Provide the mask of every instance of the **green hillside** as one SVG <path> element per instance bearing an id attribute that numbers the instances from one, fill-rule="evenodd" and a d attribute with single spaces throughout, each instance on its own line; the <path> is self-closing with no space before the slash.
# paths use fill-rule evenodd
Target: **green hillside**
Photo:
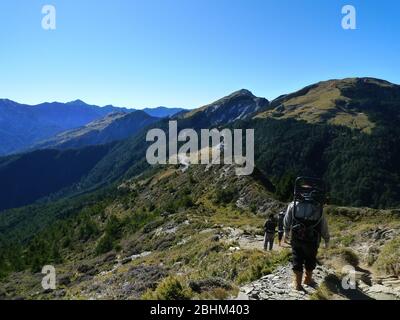
<path id="1" fill-rule="evenodd" d="M 0 294 L 3 298 L 50 299 L 178 299 L 201 298 L 224 299 L 236 296 L 243 286 L 275 272 L 278 267 L 287 265 L 289 261 L 289 250 L 285 249 L 270 253 L 262 251 L 262 226 L 267 212 L 277 212 L 285 205 L 274 199 L 268 189 L 268 180 L 260 173 L 247 177 L 239 177 L 235 175 L 233 166 L 215 166 L 208 170 L 201 166 L 193 166 L 184 172 L 178 167 L 161 168 L 144 177 L 127 180 L 108 195 L 77 208 L 36 234 L 22 245 L 8 244 L 8 250 L 1 250 L 0 269 L 3 276 L 12 271 L 19 271 L 10 274 L 0 282 Z M 398 256 L 386 258 L 387 253 L 392 254 L 396 247 L 394 237 L 400 230 L 400 221 L 397 211 L 380 211 L 376 210 L 341 208 L 330 206 L 327 211 L 332 232 L 332 248 L 320 251 L 320 260 L 333 268 L 343 260 L 370 265 L 371 270 L 383 276 L 398 274 Z M 58 273 L 58 287 L 56 291 L 44 291 L 40 289 L 40 269 L 45 264 L 54 264 Z M 378 220 L 380 228 L 391 232 L 378 243 L 373 241 Z M 374 244 L 373 254 L 365 255 L 357 245 L 370 242 Z M 316 293 L 317 297 L 333 293 L 322 291 Z"/>
<path id="2" fill-rule="evenodd" d="M 400 110 L 399 111 L 400 91 L 400 86 L 382 80 L 370 78 L 347 78 L 349 79 L 324 81 L 307 87 L 297 92 L 280 97 L 272 102 L 267 110 L 257 115 L 257 117 L 282 119 L 293 118 L 299 120 L 303 120 L 309 123 L 323 123 L 344 126 L 362 131 L 366 133 L 371 133 L 378 124 L 387 124 L 399 120 Z"/>

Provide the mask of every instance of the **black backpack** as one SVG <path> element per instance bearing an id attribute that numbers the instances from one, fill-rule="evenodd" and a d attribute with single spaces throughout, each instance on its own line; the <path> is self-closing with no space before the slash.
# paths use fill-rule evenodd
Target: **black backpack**
<path id="1" fill-rule="evenodd" d="M 292 234 L 292 238 L 299 241 L 313 243 L 320 241 L 321 225 L 323 211 L 323 207 L 325 199 L 325 187 L 322 180 L 316 178 L 300 177 L 296 179 L 294 191 L 293 211 Z"/>
<path id="2" fill-rule="evenodd" d="M 276 222 L 273 220 L 267 220 L 264 226 L 265 232 L 268 233 L 275 233 L 276 226 Z"/>

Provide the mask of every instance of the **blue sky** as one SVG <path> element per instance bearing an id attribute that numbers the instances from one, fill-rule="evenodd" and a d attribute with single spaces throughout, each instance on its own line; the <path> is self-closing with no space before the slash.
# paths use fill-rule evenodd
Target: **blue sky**
<path id="1" fill-rule="evenodd" d="M 119 106 L 140 108 L 149 106 L 198 107 L 241 88 L 247 88 L 257 95 L 271 99 L 321 80 L 354 76 L 374 76 L 400 84 L 400 18 L 400 0 L 347 0 L 100 0 L 0 0 L 0 97 L 31 104 L 47 101 L 67 101 L 81 99 L 89 103 L 101 105 L 112 104 Z M 44 4 L 54 5 L 57 10 L 57 30 L 46 31 L 41 28 L 41 9 Z M 342 30 L 341 25 L 341 7 L 351 3 L 357 10 L 357 30 Z"/>

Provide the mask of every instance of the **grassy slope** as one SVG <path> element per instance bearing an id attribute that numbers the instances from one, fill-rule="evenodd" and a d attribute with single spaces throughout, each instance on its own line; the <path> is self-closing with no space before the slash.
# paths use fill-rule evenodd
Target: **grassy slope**
<path id="1" fill-rule="evenodd" d="M 289 251 L 266 253 L 256 248 L 234 249 L 240 245 L 231 230 L 240 230 L 251 237 L 261 236 L 265 213 L 277 211 L 284 205 L 273 199 L 263 184 L 250 177 L 236 177 L 229 166 L 213 167 L 206 171 L 204 166 L 194 166 L 184 173 L 175 167 L 161 169 L 153 175 L 127 181 L 121 185 L 119 196 L 98 210 L 87 211 L 86 214 L 99 231 L 87 237 L 82 236 L 83 214 L 67 221 L 70 228 L 53 240 L 63 244 L 68 236 L 70 243 L 59 250 L 64 262 L 56 264 L 61 283 L 56 293 L 44 294 L 40 287 L 40 274 L 25 271 L 12 274 L 0 287 L 0 295 L 12 297 L 39 298 L 133 298 L 226 298 L 236 294 L 239 285 L 255 280 L 273 271 L 275 267 L 288 262 Z M 378 252 L 373 262 L 357 245 L 370 241 L 368 231 L 381 227 L 400 230 L 399 213 L 392 211 L 327 207 L 332 233 L 332 248 L 320 251 L 320 257 L 324 262 L 334 264 L 339 260 L 354 257 L 347 251 L 352 250 L 363 263 L 372 262 L 371 267 L 386 273 L 390 268 L 382 267 L 382 251 L 386 256 L 385 246 L 390 246 L 390 240 L 374 244 Z M 111 248 L 101 253 L 97 251 L 109 228 L 111 217 L 116 217 L 119 222 Z M 131 260 L 126 257 L 147 252 L 151 254 Z"/>
<path id="2" fill-rule="evenodd" d="M 369 134 L 373 131 L 377 124 L 371 113 L 384 113 L 394 104 L 398 112 L 398 108 L 400 95 L 398 86 L 382 80 L 370 78 L 347 78 L 349 79 L 324 81 L 305 88 L 299 91 L 279 98 L 272 102 L 269 109 L 257 115 L 258 118 L 272 118 L 281 119 L 294 118 L 298 120 L 303 120 L 309 123 L 325 123 L 349 127 Z"/>

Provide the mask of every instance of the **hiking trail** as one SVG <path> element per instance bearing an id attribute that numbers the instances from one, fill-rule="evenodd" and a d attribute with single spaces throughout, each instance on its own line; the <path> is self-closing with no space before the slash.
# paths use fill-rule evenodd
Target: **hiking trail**
<path id="1" fill-rule="evenodd" d="M 343 300 L 400 300 L 400 279 L 393 277 L 374 277 L 374 275 L 356 271 L 356 289 L 344 289 L 342 285 L 342 281 L 335 270 L 330 269 L 323 265 L 318 265 L 314 272 L 313 277 L 316 284 L 312 287 L 304 285 L 302 291 L 295 291 L 292 284 L 293 278 L 291 263 L 279 267 L 272 273 L 241 287 L 236 300 L 307 300 L 318 297 L 313 296 L 321 285 L 329 287 L 331 294 L 330 299 Z"/>
<path id="2" fill-rule="evenodd" d="M 298 291 L 294 290 L 292 285 L 293 277 L 292 267 L 290 263 L 288 264 L 277 268 L 274 273 L 265 276 L 260 279 L 245 285 L 241 287 L 237 300 L 308 300 L 313 293 L 315 293 L 316 289 L 332 271 L 328 270 L 326 267 L 320 266 L 317 267 L 314 273 L 314 281 L 316 282 L 316 286 L 312 287 L 303 285 L 304 291 Z"/>

